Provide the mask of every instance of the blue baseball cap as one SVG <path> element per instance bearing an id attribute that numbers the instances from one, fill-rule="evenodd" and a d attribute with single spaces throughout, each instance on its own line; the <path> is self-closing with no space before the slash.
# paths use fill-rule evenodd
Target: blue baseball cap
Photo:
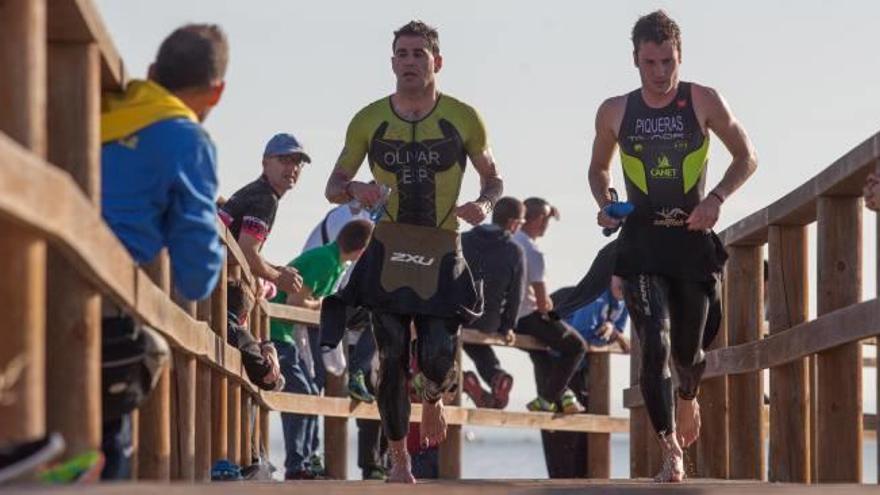
<path id="1" fill-rule="evenodd" d="M 303 160 L 307 163 L 311 163 L 311 159 L 295 136 L 287 133 L 278 133 L 271 138 L 266 145 L 264 152 L 264 158 L 268 157 L 298 153 L 303 156 Z"/>

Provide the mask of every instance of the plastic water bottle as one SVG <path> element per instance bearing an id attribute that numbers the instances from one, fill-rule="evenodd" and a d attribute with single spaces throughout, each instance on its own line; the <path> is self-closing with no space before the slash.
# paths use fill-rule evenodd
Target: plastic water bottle
<path id="1" fill-rule="evenodd" d="M 356 199 L 352 200 L 352 203 L 355 208 L 362 208 L 367 211 L 372 222 L 375 223 L 379 221 L 384 213 L 384 207 L 390 196 L 392 190 L 388 185 L 380 184 L 381 195 L 378 201 L 370 207 L 365 207 L 361 205 L 360 201 Z"/>
<path id="2" fill-rule="evenodd" d="M 618 201 L 618 195 L 615 189 L 611 188 L 610 191 L 613 201 L 603 208 L 604 213 L 610 217 L 620 220 L 624 219 L 633 212 L 635 206 L 631 203 Z M 603 229 L 603 234 L 607 237 L 611 236 L 614 233 L 620 228 L 620 223 L 617 227 L 611 228 L 607 227 Z"/>

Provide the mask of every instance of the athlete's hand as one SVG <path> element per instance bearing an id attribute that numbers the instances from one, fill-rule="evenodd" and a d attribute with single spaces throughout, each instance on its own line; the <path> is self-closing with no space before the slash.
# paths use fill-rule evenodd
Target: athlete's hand
<path id="1" fill-rule="evenodd" d="M 347 187 L 347 191 L 352 197 L 352 198 L 357 200 L 364 206 L 371 207 L 379 202 L 382 197 L 382 190 L 380 185 L 375 183 L 366 183 L 351 181 Z"/>
<path id="2" fill-rule="evenodd" d="M 457 207 L 455 212 L 458 217 L 461 218 L 471 225 L 478 225 L 484 221 L 489 212 L 489 208 L 488 203 L 482 202 L 472 201 Z"/>
<path id="3" fill-rule="evenodd" d="M 872 172 L 867 178 L 863 189 L 863 193 L 865 200 L 866 207 L 874 211 L 880 211 L 880 176 Z"/>
<path id="4" fill-rule="evenodd" d="M 599 210 L 597 217 L 597 222 L 600 227 L 607 228 L 615 229 L 621 224 L 622 220 L 614 218 L 606 214 L 604 208 Z"/>
<path id="5" fill-rule="evenodd" d="M 303 285 L 302 277 L 296 269 L 292 267 L 285 266 L 283 267 L 278 267 L 279 275 L 275 282 L 278 287 L 288 293 L 288 295 L 298 292 L 302 289 Z"/>
<path id="6" fill-rule="evenodd" d="M 712 229 L 718 220 L 720 212 L 720 200 L 713 195 L 709 195 L 700 202 L 687 219 L 688 230 L 695 231 L 706 231 Z"/>

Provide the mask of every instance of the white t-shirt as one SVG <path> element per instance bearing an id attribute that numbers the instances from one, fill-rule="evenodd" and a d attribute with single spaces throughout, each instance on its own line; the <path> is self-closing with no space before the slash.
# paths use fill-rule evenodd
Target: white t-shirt
<path id="1" fill-rule="evenodd" d="M 360 209 L 357 213 L 353 213 L 349 204 L 345 204 L 333 208 L 321 222 L 319 222 L 309 235 L 303 248 L 303 252 L 325 245 L 322 229 L 326 229 L 327 243 L 335 241 L 339 233 L 345 225 L 351 221 L 361 219 L 370 220 L 369 212 L 364 209 Z M 339 280 L 337 288 L 344 287 L 348 282 L 353 264 L 349 262 L 345 272 Z"/>
<path id="2" fill-rule="evenodd" d="M 543 282 L 545 275 L 545 265 L 544 254 L 533 239 L 520 230 L 513 237 L 514 241 L 522 247 L 524 255 L 525 269 L 523 275 L 524 296 L 519 309 L 518 318 L 522 318 L 538 310 L 536 295 L 534 290 L 531 284 L 537 282 Z"/>

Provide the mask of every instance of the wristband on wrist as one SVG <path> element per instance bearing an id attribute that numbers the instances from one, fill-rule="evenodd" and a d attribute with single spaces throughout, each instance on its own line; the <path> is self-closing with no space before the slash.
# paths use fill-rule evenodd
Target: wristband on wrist
<path id="1" fill-rule="evenodd" d="M 725 200 L 726 199 L 714 190 L 710 191 L 709 195 L 715 197 L 719 202 L 719 204 L 723 204 Z"/>

